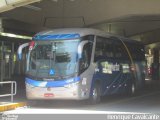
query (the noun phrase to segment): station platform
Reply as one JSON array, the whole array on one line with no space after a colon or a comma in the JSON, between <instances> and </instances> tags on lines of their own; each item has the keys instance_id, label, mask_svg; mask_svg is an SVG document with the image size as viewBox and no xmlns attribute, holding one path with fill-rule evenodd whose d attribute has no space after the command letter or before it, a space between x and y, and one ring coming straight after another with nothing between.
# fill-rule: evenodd
<instances>
[{"instance_id":1,"label":"station platform","mask_svg":"<svg viewBox=\"0 0 160 120\"><path fill-rule=\"evenodd\" d=\"M10 96L6 97L0 97L0 113L2 113L6 111L13 110L17 108L23 107L27 106L27 102L25 101L27 101L25 95L25 89L24 76L16 75L18 76L12 76L12 78L11 79L7 79L3 81L15 81L17 84L17 90L16 95L13 96L13 100L11 103L11 98ZM0 86L0 95L6 94L9 93L11 88L10 89L10 85L7 84L7 85Z\"/></svg>"},{"instance_id":2,"label":"station platform","mask_svg":"<svg viewBox=\"0 0 160 120\"><path fill-rule=\"evenodd\" d=\"M26 102L17 102L13 103L9 102L0 102L0 112L8 111L9 110L13 110L20 107L25 107L27 105Z\"/></svg>"}]
</instances>

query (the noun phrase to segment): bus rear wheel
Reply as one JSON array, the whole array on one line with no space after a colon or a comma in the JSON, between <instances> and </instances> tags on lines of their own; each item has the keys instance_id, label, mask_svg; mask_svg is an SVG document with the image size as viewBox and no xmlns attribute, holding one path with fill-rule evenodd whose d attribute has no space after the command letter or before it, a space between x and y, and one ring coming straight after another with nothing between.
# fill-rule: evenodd
<instances>
[{"instance_id":1,"label":"bus rear wheel","mask_svg":"<svg viewBox=\"0 0 160 120\"><path fill-rule=\"evenodd\" d=\"M100 93L100 89L99 85L95 85L92 90L91 93L91 94L88 100L87 99L88 104L96 104L100 102L101 100Z\"/></svg>"},{"instance_id":2,"label":"bus rear wheel","mask_svg":"<svg viewBox=\"0 0 160 120\"><path fill-rule=\"evenodd\" d=\"M129 86L129 90L128 95L130 96L134 96L136 93L136 88L135 83L132 83L130 87Z\"/></svg>"},{"instance_id":3,"label":"bus rear wheel","mask_svg":"<svg viewBox=\"0 0 160 120\"><path fill-rule=\"evenodd\" d=\"M131 94L134 95L135 93L135 84L132 84L131 89Z\"/></svg>"}]
</instances>

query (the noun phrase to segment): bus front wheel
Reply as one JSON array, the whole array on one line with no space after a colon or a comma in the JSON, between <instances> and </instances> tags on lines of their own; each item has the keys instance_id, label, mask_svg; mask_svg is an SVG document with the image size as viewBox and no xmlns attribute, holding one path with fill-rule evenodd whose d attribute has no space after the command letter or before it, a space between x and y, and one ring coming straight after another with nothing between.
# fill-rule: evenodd
<instances>
[{"instance_id":1,"label":"bus front wheel","mask_svg":"<svg viewBox=\"0 0 160 120\"><path fill-rule=\"evenodd\" d=\"M99 103L101 99L100 94L100 89L99 85L95 85L91 91L91 94L88 100L87 100L89 104L95 104Z\"/></svg>"}]
</instances>

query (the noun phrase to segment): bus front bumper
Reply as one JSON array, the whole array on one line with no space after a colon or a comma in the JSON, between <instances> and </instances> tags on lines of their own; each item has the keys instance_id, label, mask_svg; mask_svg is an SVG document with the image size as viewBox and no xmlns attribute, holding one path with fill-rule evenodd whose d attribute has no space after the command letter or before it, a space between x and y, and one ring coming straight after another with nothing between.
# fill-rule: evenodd
<instances>
[{"instance_id":1,"label":"bus front bumper","mask_svg":"<svg viewBox=\"0 0 160 120\"><path fill-rule=\"evenodd\" d=\"M44 87L35 87L31 85L26 83L26 94L28 99L60 99L64 100L62 99L75 100L80 100L87 99L89 96L88 90L84 90L80 89L78 83L76 86L76 84L72 86L56 87L52 87L48 88Z\"/></svg>"}]
</instances>

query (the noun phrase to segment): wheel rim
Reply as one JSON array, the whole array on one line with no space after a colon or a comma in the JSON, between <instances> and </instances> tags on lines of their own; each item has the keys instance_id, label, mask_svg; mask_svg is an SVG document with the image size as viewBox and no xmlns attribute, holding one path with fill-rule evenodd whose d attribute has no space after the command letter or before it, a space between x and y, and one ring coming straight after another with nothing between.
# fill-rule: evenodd
<instances>
[{"instance_id":1,"label":"wheel rim","mask_svg":"<svg viewBox=\"0 0 160 120\"><path fill-rule=\"evenodd\" d=\"M135 86L136 85L132 84L132 94L136 93L135 92Z\"/></svg>"},{"instance_id":2,"label":"wheel rim","mask_svg":"<svg viewBox=\"0 0 160 120\"><path fill-rule=\"evenodd\" d=\"M98 96L97 89L95 87L93 90L93 99L96 100Z\"/></svg>"}]
</instances>

